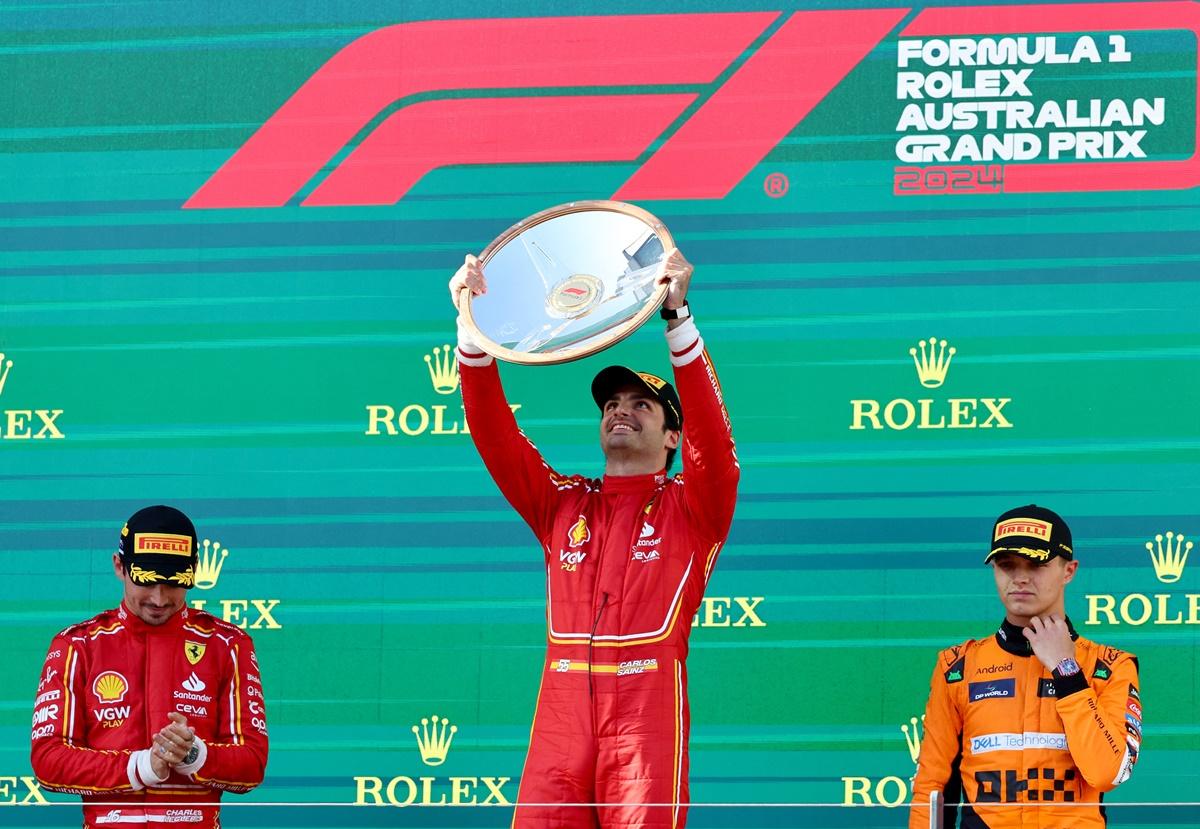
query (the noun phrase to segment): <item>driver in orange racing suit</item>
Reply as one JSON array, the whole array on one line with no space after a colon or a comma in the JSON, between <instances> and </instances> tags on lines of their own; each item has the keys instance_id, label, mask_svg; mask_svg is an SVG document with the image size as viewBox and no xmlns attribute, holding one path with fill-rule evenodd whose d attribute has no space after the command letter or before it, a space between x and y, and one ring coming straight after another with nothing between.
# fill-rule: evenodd
<instances>
[{"instance_id":1,"label":"driver in orange racing suit","mask_svg":"<svg viewBox=\"0 0 1200 829\"><path fill-rule=\"evenodd\" d=\"M1059 515L1033 504L1006 512L995 522L992 547L984 563L991 563L1006 616L995 635L984 640L969 640L941 652L933 672L909 823L910 829L928 828L930 791L944 791L944 826L953 827L961 803L961 826L965 829L1088 829L1107 825L1101 797L1129 778L1141 747L1142 720L1137 661L1134 655L1081 638L1064 614L1064 590L1077 571L1069 528Z\"/></svg>"}]
</instances>

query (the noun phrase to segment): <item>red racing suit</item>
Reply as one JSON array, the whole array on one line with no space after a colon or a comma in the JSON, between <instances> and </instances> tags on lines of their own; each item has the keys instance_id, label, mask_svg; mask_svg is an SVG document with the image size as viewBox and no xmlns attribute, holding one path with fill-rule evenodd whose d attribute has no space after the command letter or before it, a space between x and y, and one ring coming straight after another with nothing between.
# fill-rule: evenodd
<instances>
[{"instance_id":1,"label":"red racing suit","mask_svg":"<svg viewBox=\"0 0 1200 829\"><path fill-rule=\"evenodd\" d=\"M1033 654L1020 628L1005 621L995 636L981 641L970 640L943 651L934 667L910 815L910 829L929 827L929 795L935 788L945 791L944 826L953 827L960 800L962 829L1090 829L1107 825L1101 796L1129 778L1140 748L1142 723L1137 661L1134 655L1081 638L1071 629L1081 673L1056 679Z\"/></svg>"},{"instance_id":2,"label":"red racing suit","mask_svg":"<svg viewBox=\"0 0 1200 829\"><path fill-rule=\"evenodd\" d=\"M205 612L185 607L159 627L146 624L122 605L56 634L48 651L34 707L31 756L33 769L42 788L83 796L84 827L138 827L166 823L206 829L218 829L221 791L245 793L262 782L269 749L261 680L251 639L245 632ZM148 770L149 750L155 734L170 723L167 712L181 712L196 732L200 754L190 775L174 770L159 783Z\"/></svg>"},{"instance_id":3,"label":"red racing suit","mask_svg":"<svg viewBox=\"0 0 1200 829\"><path fill-rule=\"evenodd\" d=\"M513 822L515 827L683 827L686 819L689 719L685 663L690 625L732 521L739 473L732 437L717 378L693 322L668 333L676 387L683 407L682 474L669 478L664 473L597 480L556 474L517 427L491 357L459 350L461 386L470 431L483 460L504 495L534 532L542 548L547 570L547 655ZM547 804L612 804L593 808L523 805Z\"/></svg>"}]
</instances>

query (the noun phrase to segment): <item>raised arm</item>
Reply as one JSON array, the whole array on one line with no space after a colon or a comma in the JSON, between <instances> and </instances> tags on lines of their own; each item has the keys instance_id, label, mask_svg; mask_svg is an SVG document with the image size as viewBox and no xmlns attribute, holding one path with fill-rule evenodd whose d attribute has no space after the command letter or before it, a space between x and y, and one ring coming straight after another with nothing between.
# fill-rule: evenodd
<instances>
[{"instance_id":1,"label":"raised arm","mask_svg":"<svg viewBox=\"0 0 1200 829\"><path fill-rule=\"evenodd\" d=\"M683 409L684 425L681 453L685 486L685 497L691 521L715 544L723 543L732 520L740 471L731 430L731 424L716 371L693 318L688 316L669 320L666 336L677 389ZM687 293L693 269L676 248L669 253L662 280L669 286L663 309L677 313L687 308Z\"/></svg>"},{"instance_id":2,"label":"raised arm","mask_svg":"<svg viewBox=\"0 0 1200 829\"><path fill-rule=\"evenodd\" d=\"M461 388L468 427L475 445L491 476L505 497L531 528L540 540L549 532L559 489L566 481L547 464L531 441L518 428L513 411L505 396L495 359L476 345L460 319L457 354ZM449 282L451 297L457 307L467 291L476 296L486 293L487 287L478 258L468 255L464 264Z\"/></svg>"}]
</instances>

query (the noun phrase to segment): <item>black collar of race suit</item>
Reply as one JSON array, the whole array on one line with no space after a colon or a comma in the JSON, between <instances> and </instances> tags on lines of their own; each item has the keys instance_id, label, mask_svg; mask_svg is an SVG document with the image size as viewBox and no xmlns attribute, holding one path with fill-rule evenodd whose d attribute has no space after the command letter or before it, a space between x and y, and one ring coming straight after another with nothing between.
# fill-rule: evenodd
<instances>
[{"instance_id":1,"label":"black collar of race suit","mask_svg":"<svg viewBox=\"0 0 1200 829\"><path fill-rule=\"evenodd\" d=\"M1002 649L1012 654L1020 656L1028 656L1033 654L1032 647L1023 632L1023 628L1013 624L1005 618L995 635L998 643ZM1066 622L1072 641L1078 639L1079 635L1068 616Z\"/></svg>"}]
</instances>

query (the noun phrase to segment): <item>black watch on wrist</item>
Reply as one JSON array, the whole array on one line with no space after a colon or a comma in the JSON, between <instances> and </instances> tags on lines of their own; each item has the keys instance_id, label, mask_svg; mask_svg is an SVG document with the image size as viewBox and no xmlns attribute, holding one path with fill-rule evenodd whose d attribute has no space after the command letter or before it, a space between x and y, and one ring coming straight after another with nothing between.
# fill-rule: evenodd
<instances>
[{"instance_id":1,"label":"black watch on wrist","mask_svg":"<svg viewBox=\"0 0 1200 829\"><path fill-rule=\"evenodd\" d=\"M180 765L188 765L195 762L199 754L199 746L194 741L191 747L182 761Z\"/></svg>"},{"instance_id":2,"label":"black watch on wrist","mask_svg":"<svg viewBox=\"0 0 1200 829\"><path fill-rule=\"evenodd\" d=\"M660 316L665 320L685 319L691 316L689 305L685 302L679 309L669 309L664 307L660 309Z\"/></svg>"}]
</instances>

